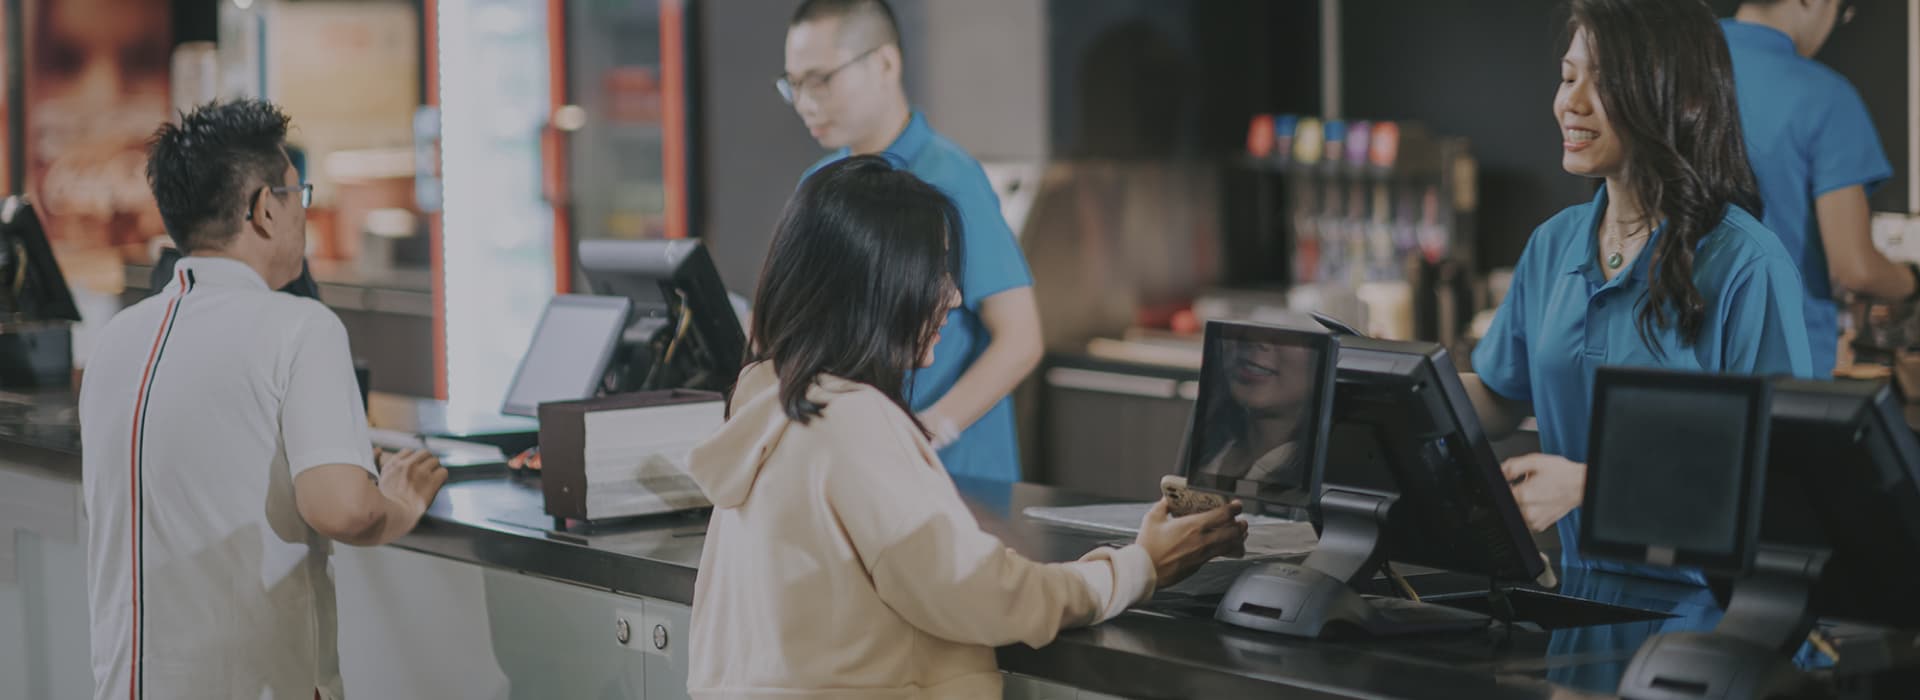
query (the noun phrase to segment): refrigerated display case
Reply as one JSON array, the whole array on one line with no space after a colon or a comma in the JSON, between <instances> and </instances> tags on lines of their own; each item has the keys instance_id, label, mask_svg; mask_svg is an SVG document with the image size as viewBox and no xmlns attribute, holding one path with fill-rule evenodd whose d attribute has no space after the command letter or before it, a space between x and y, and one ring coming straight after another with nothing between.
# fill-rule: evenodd
<instances>
[{"instance_id":1,"label":"refrigerated display case","mask_svg":"<svg viewBox=\"0 0 1920 700\"><path fill-rule=\"evenodd\" d=\"M579 1L566 4L565 81L570 123L560 124L567 141L570 220L574 240L679 238L691 235L688 217L688 119L685 4L679 0Z\"/></svg>"},{"instance_id":2,"label":"refrigerated display case","mask_svg":"<svg viewBox=\"0 0 1920 700\"><path fill-rule=\"evenodd\" d=\"M441 167L438 178L443 207L438 236L444 382L450 424L465 416L492 416L547 297L573 289L574 251L579 240L614 238L678 238L690 235L689 194L688 6L684 0L428 0L438 36L433 37Z\"/></svg>"}]
</instances>

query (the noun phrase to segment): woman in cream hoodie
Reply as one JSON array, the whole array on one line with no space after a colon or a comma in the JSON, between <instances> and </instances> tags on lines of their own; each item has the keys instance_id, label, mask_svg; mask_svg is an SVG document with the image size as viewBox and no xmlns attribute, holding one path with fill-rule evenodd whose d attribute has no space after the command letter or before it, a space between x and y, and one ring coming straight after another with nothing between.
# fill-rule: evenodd
<instances>
[{"instance_id":1,"label":"woman in cream hoodie","mask_svg":"<svg viewBox=\"0 0 1920 700\"><path fill-rule=\"evenodd\" d=\"M692 616L690 688L695 698L998 698L1002 692L993 647L1018 642L1044 646L1062 629L1102 622L1217 555L1238 555L1246 539L1236 503L1209 513L1169 519L1164 501L1148 514L1136 545L1094 551L1076 563L1041 564L1023 558L980 529L940 464L924 429L907 408L911 369L927 365L949 311L957 302L959 215L945 195L880 157L861 156L827 166L803 182L777 228L754 307L755 360L739 375L725 428L691 455L690 472L715 505L696 584Z\"/></svg>"}]
</instances>

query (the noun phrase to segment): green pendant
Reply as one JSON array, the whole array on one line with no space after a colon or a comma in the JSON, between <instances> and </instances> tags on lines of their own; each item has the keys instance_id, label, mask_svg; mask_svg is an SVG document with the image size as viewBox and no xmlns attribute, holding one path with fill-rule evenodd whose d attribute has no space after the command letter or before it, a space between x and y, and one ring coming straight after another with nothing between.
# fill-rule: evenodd
<instances>
[{"instance_id":1,"label":"green pendant","mask_svg":"<svg viewBox=\"0 0 1920 700\"><path fill-rule=\"evenodd\" d=\"M1606 261L1608 268L1611 269L1616 270L1620 268L1624 261L1622 255L1616 252L1609 255Z\"/></svg>"}]
</instances>

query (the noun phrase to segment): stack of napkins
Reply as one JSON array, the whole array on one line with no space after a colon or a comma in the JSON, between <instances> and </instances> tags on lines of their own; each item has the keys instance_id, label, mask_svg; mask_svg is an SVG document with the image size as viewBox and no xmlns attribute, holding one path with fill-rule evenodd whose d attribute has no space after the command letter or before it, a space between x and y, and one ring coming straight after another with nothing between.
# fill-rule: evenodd
<instances>
[{"instance_id":1,"label":"stack of napkins","mask_svg":"<svg viewBox=\"0 0 1920 700\"><path fill-rule=\"evenodd\" d=\"M725 403L718 394L680 390L615 395L579 401L540 404L540 439L543 465L542 478L547 514L564 518L594 520L660 514L711 506L686 470L691 450L716 433L724 423Z\"/></svg>"},{"instance_id":2,"label":"stack of napkins","mask_svg":"<svg viewBox=\"0 0 1920 700\"><path fill-rule=\"evenodd\" d=\"M717 431L724 421L724 402L715 401L592 412L585 416L584 460L588 485L587 508L591 519L651 514L703 508L711 505L686 470L690 451Z\"/></svg>"}]
</instances>

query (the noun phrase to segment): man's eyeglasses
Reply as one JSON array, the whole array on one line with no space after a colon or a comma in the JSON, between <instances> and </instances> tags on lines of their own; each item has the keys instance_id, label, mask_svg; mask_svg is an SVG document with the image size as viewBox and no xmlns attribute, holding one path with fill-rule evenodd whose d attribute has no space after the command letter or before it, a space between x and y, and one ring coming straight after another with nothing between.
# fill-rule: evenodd
<instances>
[{"instance_id":1,"label":"man's eyeglasses","mask_svg":"<svg viewBox=\"0 0 1920 700\"><path fill-rule=\"evenodd\" d=\"M312 201L313 185L308 183L294 186L271 186L263 188L268 192L278 195L290 194L296 191L300 193L300 205L303 210L309 208ZM244 220L251 221L252 217L251 206L244 213Z\"/></svg>"},{"instance_id":2,"label":"man's eyeglasses","mask_svg":"<svg viewBox=\"0 0 1920 700\"><path fill-rule=\"evenodd\" d=\"M790 105L803 95L818 102L829 94L828 88L832 80L838 73L871 55L882 47L876 46L829 70L795 79L784 74L777 76L774 81L776 88L785 102Z\"/></svg>"}]
</instances>

